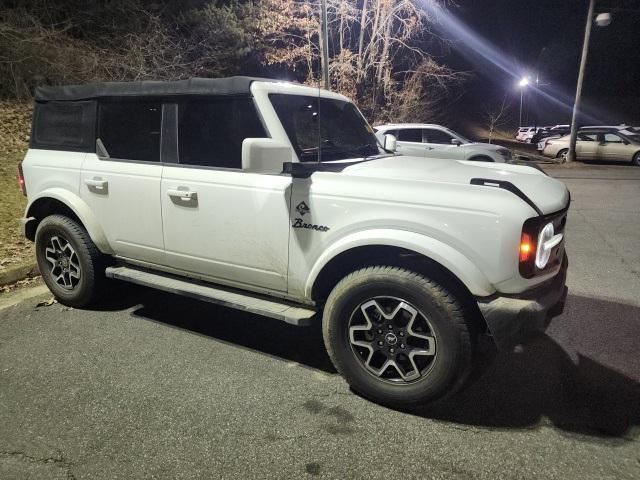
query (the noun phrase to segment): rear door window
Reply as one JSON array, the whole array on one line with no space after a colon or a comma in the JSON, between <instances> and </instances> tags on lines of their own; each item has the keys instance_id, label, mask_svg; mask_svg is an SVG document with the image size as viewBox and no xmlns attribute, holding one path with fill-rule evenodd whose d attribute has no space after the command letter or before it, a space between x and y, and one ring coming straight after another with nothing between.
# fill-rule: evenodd
<instances>
[{"instance_id":1,"label":"rear door window","mask_svg":"<svg viewBox=\"0 0 640 480\"><path fill-rule=\"evenodd\" d=\"M108 156L112 158L152 162L160 162L160 134L162 111L161 101L141 101L109 102L100 102L98 116L98 137L104 146Z\"/></svg>"},{"instance_id":2,"label":"rear door window","mask_svg":"<svg viewBox=\"0 0 640 480\"><path fill-rule=\"evenodd\" d=\"M425 129L426 139L427 143L438 144L446 144L450 145L453 138L450 134L437 129Z\"/></svg>"},{"instance_id":3,"label":"rear door window","mask_svg":"<svg viewBox=\"0 0 640 480\"><path fill-rule=\"evenodd\" d=\"M579 140L583 141L587 141L594 142L598 140L598 135L600 135L596 132L591 132L593 133L579 133L578 136Z\"/></svg>"},{"instance_id":4,"label":"rear door window","mask_svg":"<svg viewBox=\"0 0 640 480\"><path fill-rule=\"evenodd\" d=\"M623 143L623 140L619 135L611 133L605 133L604 136L604 142L609 143Z\"/></svg>"},{"instance_id":5,"label":"rear door window","mask_svg":"<svg viewBox=\"0 0 640 480\"><path fill-rule=\"evenodd\" d=\"M416 128L409 128L407 129L399 129L397 138L399 141L422 143L422 129Z\"/></svg>"}]
</instances>

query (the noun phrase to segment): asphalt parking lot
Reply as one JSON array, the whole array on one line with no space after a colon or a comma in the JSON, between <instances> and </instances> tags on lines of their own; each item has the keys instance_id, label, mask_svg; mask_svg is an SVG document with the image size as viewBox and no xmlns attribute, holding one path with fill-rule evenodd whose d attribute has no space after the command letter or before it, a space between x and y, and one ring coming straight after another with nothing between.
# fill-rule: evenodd
<instances>
[{"instance_id":1,"label":"asphalt parking lot","mask_svg":"<svg viewBox=\"0 0 640 480\"><path fill-rule=\"evenodd\" d=\"M640 211L640 167L593 165L578 168L545 168L570 186L573 201L568 223L569 295L564 314L554 319L547 332L514 352L498 354L488 368L466 391L435 408L400 413L374 404L355 395L330 366L318 328L298 329L275 321L140 288L118 288L117 298L97 311L77 311L58 305L35 307L45 294L0 310L0 478L78 478L451 478L640 479Z\"/></svg>"}]
</instances>

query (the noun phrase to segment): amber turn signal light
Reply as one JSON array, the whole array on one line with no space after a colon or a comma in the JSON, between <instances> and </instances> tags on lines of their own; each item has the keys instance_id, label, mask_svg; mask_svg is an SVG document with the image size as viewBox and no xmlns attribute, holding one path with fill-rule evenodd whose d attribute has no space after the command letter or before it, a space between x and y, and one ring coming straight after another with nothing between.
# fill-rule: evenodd
<instances>
[{"instance_id":1,"label":"amber turn signal light","mask_svg":"<svg viewBox=\"0 0 640 480\"><path fill-rule=\"evenodd\" d=\"M519 262L527 262L531 257L531 256L535 254L535 247L533 243L532 239L530 235L526 233L522 233L519 251Z\"/></svg>"}]
</instances>

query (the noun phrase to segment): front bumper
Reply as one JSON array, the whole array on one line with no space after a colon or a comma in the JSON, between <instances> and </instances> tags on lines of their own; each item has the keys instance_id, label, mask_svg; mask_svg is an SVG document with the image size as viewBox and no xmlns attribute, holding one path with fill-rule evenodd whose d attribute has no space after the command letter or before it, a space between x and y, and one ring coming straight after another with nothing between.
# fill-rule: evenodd
<instances>
[{"instance_id":1,"label":"front bumper","mask_svg":"<svg viewBox=\"0 0 640 480\"><path fill-rule=\"evenodd\" d=\"M479 308L486 321L489 333L493 338L498 349L503 350L509 350L526 340L532 333L545 330L550 319L562 313L568 289L565 285L568 265L568 260L565 253L560 270L556 276L535 288L518 295L500 296L496 295L477 299Z\"/></svg>"}]
</instances>

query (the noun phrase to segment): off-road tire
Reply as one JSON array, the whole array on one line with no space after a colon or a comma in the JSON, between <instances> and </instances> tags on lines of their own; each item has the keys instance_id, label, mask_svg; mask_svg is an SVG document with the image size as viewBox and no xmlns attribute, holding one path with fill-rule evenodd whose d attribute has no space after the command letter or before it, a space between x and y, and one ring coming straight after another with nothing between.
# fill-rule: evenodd
<instances>
[{"instance_id":1,"label":"off-road tire","mask_svg":"<svg viewBox=\"0 0 640 480\"><path fill-rule=\"evenodd\" d=\"M402 268L387 266L376 266L362 269L349 274L334 287L326 302L323 315L323 336L326 348L335 367L355 391L378 403L396 408L403 408L430 403L453 393L462 386L470 371L475 341L474 327L465 320L462 304L445 287L422 275ZM381 296L394 297L407 301L429 319L436 342L436 354L433 359L433 365L425 375L412 382L391 383L371 373L359 359L352 347L349 335L350 316L367 299Z\"/></svg>"},{"instance_id":2,"label":"off-road tire","mask_svg":"<svg viewBox=\"0 0 640 480\"><path fill-rule=\"evenodd\" d=\"M103 292L106 281L104 271L107 265L107 259L97 248L84 228L75 221L63 215L51 215L44 218L38 225L35 236L36 256L38 265L44 281L59 303L76 308L86 307L97 302ZM68 242L77 255L77 260L80 266L80 277L76 284L70 289L66 289L57 282L52 271L52 266L46 256L46 249L54 235Z\"/></svg>"}]
</instances>

